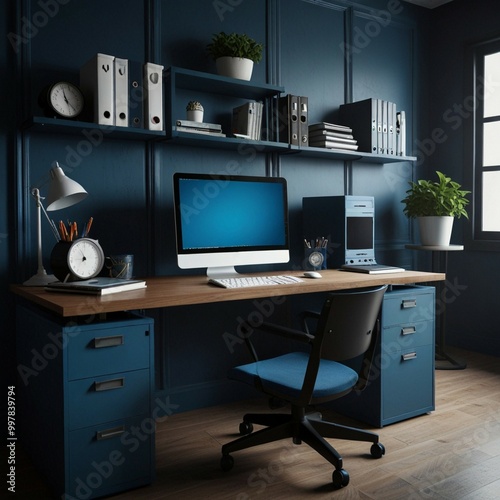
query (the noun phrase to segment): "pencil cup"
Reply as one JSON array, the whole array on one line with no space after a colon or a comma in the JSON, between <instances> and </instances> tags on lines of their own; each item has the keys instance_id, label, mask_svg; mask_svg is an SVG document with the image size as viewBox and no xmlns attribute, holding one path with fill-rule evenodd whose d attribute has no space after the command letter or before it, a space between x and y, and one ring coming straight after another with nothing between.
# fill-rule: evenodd
<instances>
[{"instance_id":1,"label":"pencil cup","mask_svg":"<svg viewBox=\"0 0 500 500\"><path fill-rule=\"evenodd\" d=\"M319 247L317 248L306 248L305 251L304 268L308 270L319 270L327 268L326 257L326 248Z\"/></svg>"},{"instance_id":2,"label":"pencil cup","mask_svg":"<svg viewBox=\"0 0 500 500\"><path fill-rule=\"evenodd\" d=\"M133 262L134 256L130 254L124 254L120 255L113 255L109 257L106 257L106 266L109 271L109 275L110 277L126 279L132 279L133 275Z\"/></svg>"}]
</instances>

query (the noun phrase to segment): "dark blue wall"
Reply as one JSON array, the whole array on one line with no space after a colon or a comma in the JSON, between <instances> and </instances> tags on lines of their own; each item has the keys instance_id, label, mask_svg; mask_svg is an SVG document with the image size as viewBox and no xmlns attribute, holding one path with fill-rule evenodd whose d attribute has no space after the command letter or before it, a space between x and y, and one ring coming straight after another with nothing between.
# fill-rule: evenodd
<instances>
[{"instance_id":1,"label":"dark blue wall","mask_svg":"<svg viewBox=\"0 0 500 500\"><path fill-rule=\"evenodd\" d=\"M90 194L86 201L53 215L57 218L81 220L94 216L93 236L99 239L106 253L134 253L136 275L181 274L175 259L171 179L174 171L224 172L230 165L251 176L278 173L288 180L292 234L292 261L287 267L300 267L302 259L301 199L305 196L363 194L376 196L376 240L378 260L408 267L426 267L428 258L404 249L405 243L413 242L412 226L403 215L401 202L409 180L419 178L428 166L406 162L383 165L344 162L298 156L253 155L129 139L87 138L81 131L67 135L21 131L21 121L39 113L36 102L40 89L51 81L65 78L77 82L79 67L97 51L129 59L215 72L215 66L204 50L215 31L243 31L266 44L265 58L255 68L252 80L283 85L288 93L308 95L311 121L335 120L340 103L372 97L394 101L407 112L409 145L428 134L434 115L428 112L430 95L434 108L439 103L432 84L437 75L428 62L440 63L432 44L437 34L428 32L430 21L439 17L440 9L429 11L395 0L350 1L260 0L249 2L219 1L128 0L49 2L55 9L44 17L41 2L35 0L1 3L2 34L15 31L22 34L28 22L39 26L20 47L19 57L3 35L1 62L5 74L20 74L19 81L3 78L0 84L11 96L5 109L9 117L0 127L1 180L0 248L1 306L10 333L5 350L11 379L15 370L12 299L7 292L9 282L22 282L36 271L35 209L27 188L44 178L53 160L58 160L73 178L85 186ZM232 386L224 380L227 368L246 358L242 346L227 341L235 336L243 321L265 315L277 320L289 317L305 303L297 297L278 304L256 301L149 312L156 318L158 362L158 391L168 393L181 410L231 399ZM43 236L46 268L54 238L44 223ZM213 100L205 96L209 114L219 112L211 108ZM346 57L345 44L350 43L353 57ZM16 4L24 8L16 15L13 8ZM447 95L440 95L446 109ZM185 100L200 97L195 92Z\"/></svg>"},{"instance_id":2,"label":"dark blue wall","mask_svg":"<svg viewBox=\"0 0 500 500\"><path fill-rule=\"evenodd\" d=\"M467 189L472 189L470 182L472 159L466 146L469 141L468 131L472 128L470 123L472 115L469 111L471 85L467 78L471 69L466 67L465 54L469 44L500 37L500 3L493 0L486 0L471 3L464 0L456 0L436 10L432 18L430 63L432 76L429 89L431 98L429 131L442 128L446 136L446 141L435 145L435 151L427 155L425 161L428 172L440 169L452 176ZM447 294L442 298L447 304L447 338L450 344L498 356L500 355L500 336L496 322L498 307L497 277L500 272L500 259L498 252L475 251L467 244L471 239L472 223L462 218L455 225L452 243L466 243L465 251L449 253L448 278L450 282Z\"/></svg>"}]
</instances>

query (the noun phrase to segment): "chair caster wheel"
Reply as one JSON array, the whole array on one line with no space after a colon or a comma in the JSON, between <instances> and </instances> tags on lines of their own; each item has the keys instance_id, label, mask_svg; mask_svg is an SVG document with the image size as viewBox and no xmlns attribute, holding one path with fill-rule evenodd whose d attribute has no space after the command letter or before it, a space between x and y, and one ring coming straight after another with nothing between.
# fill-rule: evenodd
<instances>
[{"instance_id":1,"label":"chair caster wheel","mask_svg":"<svg viewBox=\"0 0 500 500\"><path fill-rule=\"evenodd\" d=\"M221 469L224 471L228 471L232 469L234 465L234 460L232 456L228 455L223 455L220 462Z\"/></svg>"},{"instance_id":2,"label":"chair caster wheel","mask_svg":"<svg viewBox=\"0 0 500 500\"><path fill-rule=\"evenodd\" d=\"M253 424L250 422L241 422L239 426L239 431L240 435L247 435L252 433L253 431Z\"/></svg>"},{"instance_id":3,"label":"chair caster wheel","mask_svg":"<svg viewBox=\"0 0 500 500\"><path fill-rule=\"evenodd\" d=\"M347 471L343 469L337 469L333 471L332 476L333 485L334 489L339 489L348 485L349 483L349 475Z\"/></svg>"},{"instance_id":4,"label":"chair caster wheel","mask_svg":"<svg viewBox=\"0 0 500 500\"><path fill-rule=\"evenodd\" d=\"M385 453L385 447L380 443L376 443L372 445L370 450L372 457L377 458L377 459L382 457Z\"/></svg>"}]
</instances>

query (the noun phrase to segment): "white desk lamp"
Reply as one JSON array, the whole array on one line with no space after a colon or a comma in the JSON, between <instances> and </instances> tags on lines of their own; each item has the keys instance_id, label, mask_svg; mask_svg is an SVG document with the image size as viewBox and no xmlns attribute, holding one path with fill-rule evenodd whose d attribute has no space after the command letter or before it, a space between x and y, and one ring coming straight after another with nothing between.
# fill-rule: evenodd
<instances>
[{"instance_id":1,"label":"white desk lamp","mask_svg":"<svg viewBox=\"0 0 500 500\"><path fill-rule=\"evenodd\" d=\"M49 192L47 198L47 211L59 210L73 205L83 200L88 194L80 184L67 177L57 162L54 162L50 171L51 180L50 178ZM58 242L60 238L57 229L54 225L53 221L49 218L42 204L43 197L41 197L39 188L32 188L31 193L35 200L37 208L37 246L38 268L37 273L22 284L26 286L44 286L51 282L57 281L56 277L52 275L48 275L43 266L42 253L41 218L41 212L43 211Z\"/></svg>"}]
</instances>

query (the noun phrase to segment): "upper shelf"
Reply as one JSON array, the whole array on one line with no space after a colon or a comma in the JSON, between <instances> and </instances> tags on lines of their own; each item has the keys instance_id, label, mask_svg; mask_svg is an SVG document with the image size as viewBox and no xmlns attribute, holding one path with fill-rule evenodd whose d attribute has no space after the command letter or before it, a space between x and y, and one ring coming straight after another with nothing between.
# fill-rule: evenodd
<instances>
[{"instance_id":1,"label":"upper shelf","mask_svg":"<svg viewBox=\"0 0 500 500\"><path fill-rule=\"evenodd\" d=\"M285 92L284 87L267 84L266 83L258 84L250 81L240 80L214 74L176 67L171 67L166 71L166 76L172 78L172 87L198 91L203 90L203 92L218 94L233 97L240 97L258 100Z\"/></svg>"}]
</instances>

